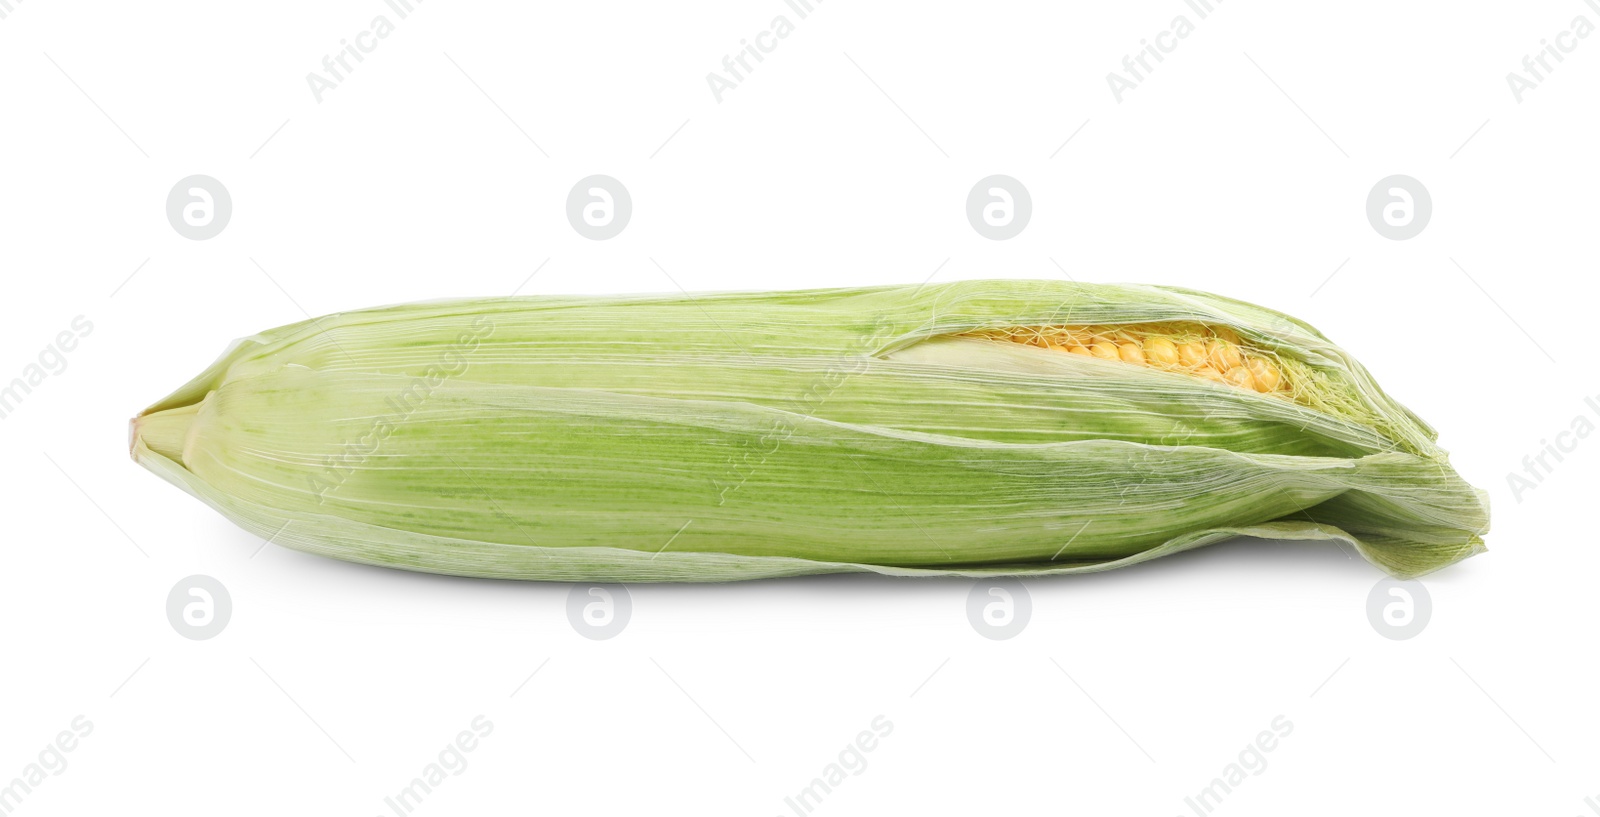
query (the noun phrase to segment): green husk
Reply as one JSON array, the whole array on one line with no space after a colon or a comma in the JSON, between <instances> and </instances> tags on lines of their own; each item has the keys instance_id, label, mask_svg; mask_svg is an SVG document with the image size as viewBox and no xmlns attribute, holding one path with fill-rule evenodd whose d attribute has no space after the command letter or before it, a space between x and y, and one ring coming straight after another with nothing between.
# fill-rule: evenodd
<instances>
[{"instance_id":1,"label":"green husk","mask_svg":"<svg viewBox=\"0 0 1600 817\"><path fill-rule=\"evenodd\" d=\"M440 573L503 578L614 581L709 581L841 572L905 575L1041 575L1107 570L1237 536L1287 540L1343 540L1393 576L1418 576L1482 551L1488 500L1453 472L1430 427L1386 395L1356 361L1309 326L1270 310L1190 290L1035 281L977 281L934 286L640 297L524 297L410 305L345 313L286 326L241 340L205 372L134 419L133 458L254 533L289 547L358 562ZM1226 326L1294 371L1305 392L1291 401L1168 372L959 335L1014 326L1167 322Z\"/></svg>"}]
</instances>

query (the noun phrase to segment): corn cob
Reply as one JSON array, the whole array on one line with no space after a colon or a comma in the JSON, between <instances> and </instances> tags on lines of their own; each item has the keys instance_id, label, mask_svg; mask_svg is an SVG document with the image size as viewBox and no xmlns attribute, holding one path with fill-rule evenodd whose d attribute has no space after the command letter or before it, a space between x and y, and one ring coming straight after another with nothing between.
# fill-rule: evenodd
<instances>
[{"instance_id":1,"label":"corn cob","mask_svg":"<svg viewBox=\"0 0 1600 817\"><path fill-rule=\"evenodd\" d=\"M1305 323L1257 306L1185 289L990 280L929 286L690 296L509 298L412 305L342 313L244 338L206 371L132 421L134 459L256 534L293 548L358 562L468 576L594 581L721 580L856 571L901 575L1040 575L1108 570L1237 536L1345 541L1393 576L1415 577L1480 552L1488 523L1486 496L1453 472L1430 427L1386 395L1356 361Z\"/></svg>"}]
</instances>

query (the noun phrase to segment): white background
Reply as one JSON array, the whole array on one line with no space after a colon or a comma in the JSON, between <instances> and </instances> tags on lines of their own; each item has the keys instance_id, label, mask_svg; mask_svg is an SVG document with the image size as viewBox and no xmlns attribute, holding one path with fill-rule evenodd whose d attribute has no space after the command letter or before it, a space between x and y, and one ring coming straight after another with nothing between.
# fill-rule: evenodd
<instances>
[{"instance_id":1,"label":"white background","mask_svg":"<svg viewBox=\"0 0 1600 817\"><path fill-rule=\"evenodd\" d=\"M1186 804L1281 714L1294 728L1215 814L1587 814L1600 789L1596 699L1595 494L1600 435L1581 441L1537 488L1514 497L1506 477L1571 424L1600 391L1594 330L1599 36L1589 37L1518 103L1505 75L1590 8L1577 0L1502 5L1227 2L1203 22L1179 0L1133 4L827 2L802 21L782 1L528 4L428 0L318 103L305 77L388 8L379 0L252 3L14 1L0 25L1 381L17 376L80 314L95 328L0 426L7 531L0 554L0 785L21 773L79 714L95 727L15 813L376 814L480 714L495 728L415 814L618 813L776 814L880 714L895 728L814 813L1194 814ZM792 288L1065 275L1086 281L1182 284L1265 304L1304 317L1363 359L1387 389L1438 428L1458 470L1493 495L1490 552L1427 578L1434 616L1419 637L1391 642L1368 625L1365 603L1381 573L1334 544L1230 543L1117 573L1028 583L1033 619L1012 641L982 639L965 619L968 582L831 577L725 586L634 586L629 626L609 642L583 639L566 620L567 586L441 578L338 563L263 544L127 460L125 420L199 371L235 336L337 310L452 296ZM633 222L608 242L579 238L562 209L572 183L595 172L620 178L634 197ZM1018 177L1033 194L1033 222L1008 242L980 238L962 212L973 182L996 172ZM233 220L216 239L188 241L167 224L163 202L177 179L211 174L232 192ZM1433 219L1418 238L1391 242L1368 225L1364 200L1377 179L1411 174L1432 191ZM181 639L164 615L169 588L195 573L217 577L232 593L233 620L213 641ZM1105 77L1180 13L1197 29L1119 104ZM781 13L796 29L719 104L705 77Z\"/></svg>"}]
</instances>

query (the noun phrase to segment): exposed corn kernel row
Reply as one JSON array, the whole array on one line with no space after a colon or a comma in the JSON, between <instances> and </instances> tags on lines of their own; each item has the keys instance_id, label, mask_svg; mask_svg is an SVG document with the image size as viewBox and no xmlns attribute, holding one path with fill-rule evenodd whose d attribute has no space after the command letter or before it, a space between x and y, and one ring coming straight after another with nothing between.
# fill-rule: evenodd
<instances>
[{"instance_id":1,"label":"exposed corn kernel row","mask_svg":"<svg viewBox=\"0 0 1600 817\"><path fill-rule=\"evenodd\" d=\"M1048 326L990 330L968 333L974 336L1008 340L1032 346L1063 351L1067 353L1185 373L1212 381L1266 394L1289 396L1293 390L1284 371L1268 353L1243 343L1236 333L1226 327L1209 327L1198 324L1165 323L1124 326Z\"/></svg>"}]
</instances>

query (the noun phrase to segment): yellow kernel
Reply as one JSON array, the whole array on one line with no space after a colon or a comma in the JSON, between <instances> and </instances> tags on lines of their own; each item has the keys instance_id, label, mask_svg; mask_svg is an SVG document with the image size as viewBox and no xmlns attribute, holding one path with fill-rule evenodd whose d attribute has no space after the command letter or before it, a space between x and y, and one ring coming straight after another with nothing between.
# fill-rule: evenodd
<instances>
[{"instance_id":1,"label":"yellow kernel","mask_svg":"<svg viewBox=\"0 0 1600 817\"><path fill-rule=\"evenodd\" d=\"M1208 366L1202 366L1193 373L1203 378L1221 383L1227 382L1221 373L1214 369Z\"/></svg>"},{"instance_id":2,"label":"yellow kernel","mask_svg":"<svg viewBox=\"0 0 1600 817\"><path fill-rule=\"evenodd\" d=\"M1086 347L1079 345L1075 345L1068 348L1069 353L1077 355L1090 356L1092 353Z\"/></svg>"},{"instance_id":3,"label":"yellow kernel","mask_svg":"<svg viewBox=\"0 0 1600 817\"><path fill-rule=\"evenodd\" d=\"M1146 341L1144 350L1151 363L1163 367L1175 367L1179 361L1179 355L1176 346L1167 338L1155 337Z\"/></svg>"},{"instance_id":4,"label":"yellow kernel","mask_svg":"<svg viewBox=\"0 0 1600 817\"><path fill-rule=\"evenodd\" d=\"M1119 356L1121 360L1125 362L1143 365L1147 361L1143 347L1136 342L1123 342L1118 347Z\"/></svg>"},{"instance_id":5,"label":"yellow kernel","mask_svg":"<svg viewBox=\"0 0 1600 817\"><path fill-rule=\"evenodd\" d=\"M1211 365L1219 371L1226 371L1238 367L1242 364L1242 357L1237 346L1227 341L1221 339L1212 341L1208 345L1208 358Z\"/></svg>"},{"instance_id":6,"label":"yellow kernel","mask_svg":"<svg viewBox=\"0 0 1600 817\"><path fill-rule=\"evenodd\" d=\"M1115 360L1119 359L1119 353L1117 347L1109 342L1103 341L1096 341L1090 348L1092 355L1098 358L1110 360Z\"/></svg>"},{"instance_id":7,"label":"yellow kernel","mask_svg":"<svg viewBox=\"0 0 1600 817\"><path fill-rule=\"evenodd\" d=\"M1207 362L1207 354L1204 346L1199 343L1183 343L1178 349L1181 364L1185 367L1193 369L1205 366Z\"/></svg>"},{"instance_id":8,"label":"yellow kernel","mask_svg":"<svg viewBox=\"0 0 1600 817\"><path fill-rule=\"evenodd\" d=\"M1240 338L1231 328L1224 326L1212 327L1212 334L1219 339L1235 345L1240 344Z\"/></svg>"},{"instance_id":9,"label":"yellow kernel","mask_svg":"<svg viewBox=\"0 0 1600 817\"><path fill-rule=\"evenodd\" d=\"M1250 371L1241 365L1227 370L1224 376L1228 383L1239 387L1253 390L1255 387L1254 379Z\"/></svg>"},{"instance_id":10,"label":"yellow kernel","mask_svg":"<svg viewBox=\"0 0 1600 817\"><path fill-rule=\"evenodd\" d=\"M1265 393L1276 390L1282 381L1279 371L1270 363L1262 359L1252 357L1246 362L1254 381L1254 386L1257 391Z\"/></svg>"}]
</instances>

